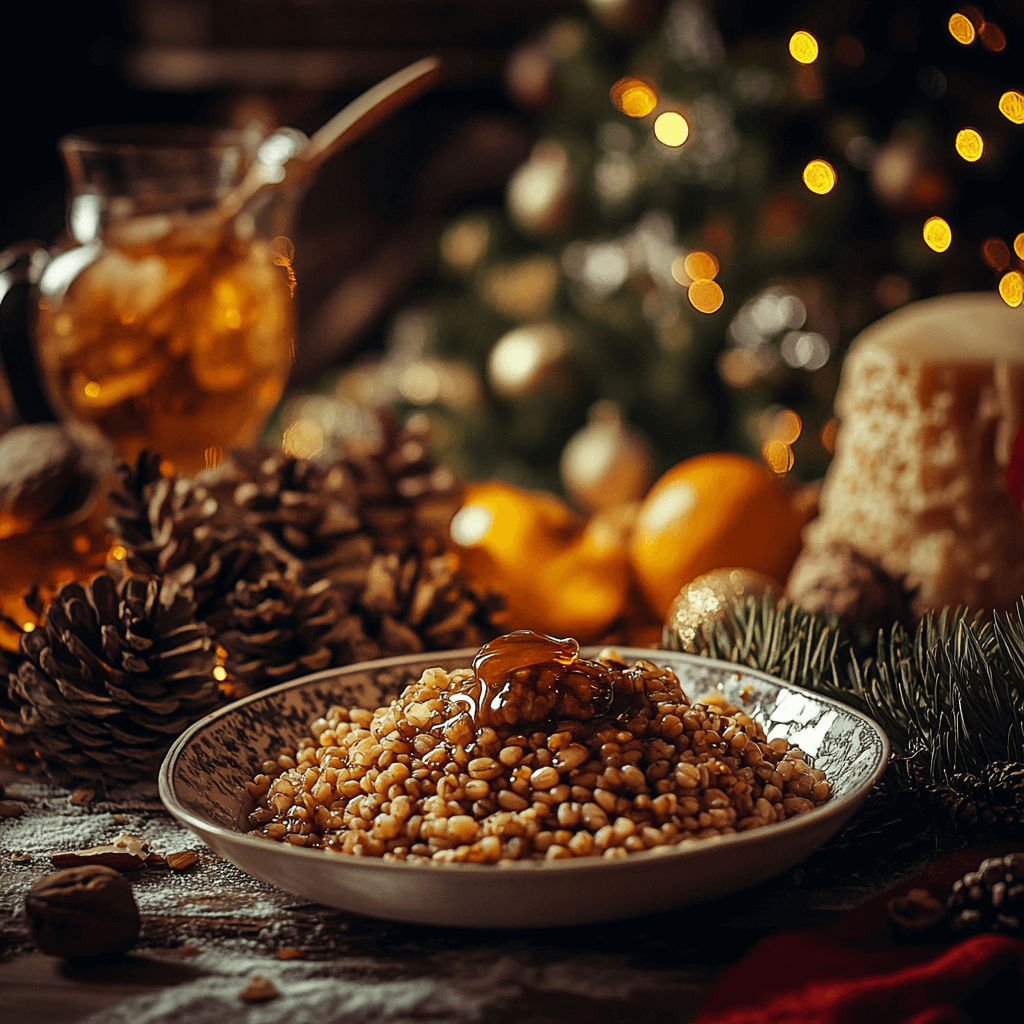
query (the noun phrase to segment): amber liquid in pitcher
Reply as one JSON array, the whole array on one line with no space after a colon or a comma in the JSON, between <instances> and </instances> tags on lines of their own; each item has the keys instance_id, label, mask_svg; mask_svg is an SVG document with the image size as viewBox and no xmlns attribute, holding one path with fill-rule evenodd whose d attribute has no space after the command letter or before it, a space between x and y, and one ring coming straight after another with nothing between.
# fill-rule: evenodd
<instances>
[{"instance_id":1,"label":"amber liquid in pitcher","mask_svg":"<svg viewBox=\"0 0 1024 1024\"><path fill-rule=\"evenodd\" d=\"M122 457L131 460L144 448L156 449L176 471L190 473L218 460L225 448L252 443L282 393L293 360L292 277L288 239L217 237L180 229L159 234L159 218L134 218L112 229L85 266L81 248L54 257L42 280L61 280L61 260L75 276L67 286L42 295L37 326L38 356L56 400L77 418L93 422L118 445Z\"/></svg>"}]
</instances>

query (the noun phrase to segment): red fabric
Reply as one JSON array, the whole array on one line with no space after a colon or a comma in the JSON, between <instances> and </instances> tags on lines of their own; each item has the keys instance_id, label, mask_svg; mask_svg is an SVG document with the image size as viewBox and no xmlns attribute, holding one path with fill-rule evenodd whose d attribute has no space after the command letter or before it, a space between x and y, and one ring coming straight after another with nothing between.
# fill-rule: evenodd
<instances>
[{"instance_id":1,"label":"red fabric","mask_svg":"<svg viewBox=\"0 0 1024 1024\"><path fill-rule=\"evenodd\" d=\"M954 879L975 868L985 856L1001 856L1010 851L1009 847L951 856L872 900L827 929L777 934L760 942L722 978L709 995L691 1024L950 1024L969 1024L978 1019L965 1010L1006 987L1007 975L1018 990L1024 977L1024 941L986 933L951 945L897 945L892 940L885 908L889 901L913 888L925 888L942 899ZM992 1020L1020 1020L1024 1015L1019 1003Z\"/></svg>"}]
</instances>

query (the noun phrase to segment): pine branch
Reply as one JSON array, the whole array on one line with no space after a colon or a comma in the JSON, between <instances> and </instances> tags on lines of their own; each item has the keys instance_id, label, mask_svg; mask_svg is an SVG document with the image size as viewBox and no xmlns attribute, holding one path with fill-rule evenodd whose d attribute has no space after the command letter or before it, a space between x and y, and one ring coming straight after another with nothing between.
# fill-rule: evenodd
<instances>
[{"instance_id":1,"label":"pine branch","mask_svg":"<svg viewBox=\"0 0 1024 1024\"><path fill-rule=\"evenodd\" d=\"M904 773L923 773L925 783L944 783L959 774L980 775L992 762L1024 762L1024 597L1010 613L995 612L989 620L960 608L925 614L911 634L898 623L878 634L873 651L834 618L808 612L791 602L745 598L730 605L724 617L706 626L696 639L699 654L748 665L838 700L874 718L888 735Z\"/></svg>"}]
</instances>

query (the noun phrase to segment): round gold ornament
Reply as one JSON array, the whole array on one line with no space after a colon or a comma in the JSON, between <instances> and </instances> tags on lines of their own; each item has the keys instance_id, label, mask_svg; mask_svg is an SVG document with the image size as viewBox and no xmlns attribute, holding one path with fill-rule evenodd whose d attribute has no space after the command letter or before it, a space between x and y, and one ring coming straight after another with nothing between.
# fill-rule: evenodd
<instances>
[{"instance_id":1,"label":"round gold ornament","mask_svg":"<svg viewBox=\"0 0 1024 1024\"><path fill-rule=\"evenodd\" d=\"M750 596L759 598L767 594L778 596L779 585L767 575L744 568L725 568L711 571L698 577L681 589L671 606L663 630L662 647L692 653L697 653L697 638L708 631L724 615L729 604L739 599Z\"/></svg>"},{"instance_id":2,"label":"round gold ornament","mask_svg":"<svg viewBox=\"0 0 1024 1024\"><path fill-rule=\"evenodd\" d=\"M508 332L497 341L489 354L487 366L487 377L492 390L501 398L514 401L524 398L546 383L566 361L569 347L564 333L558 326L548 323L538 323L515 328Z\"/></svg>"},{"instance_id":3,"label":"round gold ornament","mask_svg":"<svg viewBox=\"0 0 1024 1024\"><path fill-rule=\"evenodd\" d=\"M588 0L587 5L594 17L612 31L630 34L639 34L649 31L654 25L665 6L664 0Z\"/></svg>"},{"instance_id":4,"label":"round gold ornament","mask_svg":"<svg viewBox=\"0 0 1024 1024\"><path fill-rule=\"evenodd\" d=\"M567 151L558 141L544 139L535 144L529 158L512 175L507 185L506 198L509 216L518 227L529 234L544 236L555 235L565 230L570 220L575 203L578 184L572 172Z\"/></svg>"},{"instance_id":5,"label":"round gold ornament","mask_svg":"<svg viewBox=\"0 0 1024 1024\"><path fill-rule=\"evenodd\" d=\"M539 110L545 107L553 98L555 64L549 43L543 39L534 39L520 45L511 52L505 66L504 77L506 88L512 99L521 107L528 110Z\"/></svg>"},{"instance_id":6,"label":"round gold ornament","mask_svg":"<svg viewBox=\"0 0 1024 1024\"><path fill-rule=\"evenodd\" d=\"M588 511L600 512L643 499L653 479L653 461L649 444L639 431L624 423L618 407L613 402L599 402L590 411L590 421L567 441L560 460L560 475L566 490L580 507Z\"/></svg>"}]
</instances>

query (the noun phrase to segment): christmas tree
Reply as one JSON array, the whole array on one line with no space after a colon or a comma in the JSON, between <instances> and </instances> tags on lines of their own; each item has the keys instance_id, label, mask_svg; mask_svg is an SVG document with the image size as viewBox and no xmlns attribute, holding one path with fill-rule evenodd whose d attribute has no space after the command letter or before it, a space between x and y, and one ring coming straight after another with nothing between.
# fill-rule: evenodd
<instances>
[{"instance_id":1,"label":"christmas tree","mask_svg":"<svg viewBox=\"0 0 1024 1024\"><path fill-rule=\"evenodd\" d=\"M1012 305L1019 261L995 231L1009 233L1018 197L977 200L977 193L1020 158L1017 138L997 138L982 161L972 150L1024 119L995 80L1007 36L972 7L953 19L923 3L908 28L904 11L882 23L869 4L814 15L813 31L787 24L723 41L709 6L696 0L659 4L591 0L589 18L562 19L510 55L506 76L510 96L536 117L537 141L529 158L508 180L504 207L465 210L440 238L437 274L393 321L383 356L350 368L329 384L335 398L420 412L428 420L440 456L458 475L565 492L586 510L642 496L654 473L699 452L728 448L762 457L775 472L814 480L828 462L835 430L831 407L843 351L851 336L878 316L918 296L1003 282ZM290 406L285 446L300 455L338 428L338 404L317 399ZM985 206L966 226L964 242L954 213ZM969 117L979 126L972 137L950 134Z\"/></svg>"}]
</instances>

